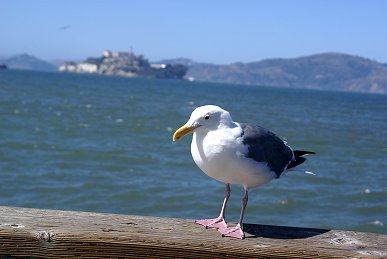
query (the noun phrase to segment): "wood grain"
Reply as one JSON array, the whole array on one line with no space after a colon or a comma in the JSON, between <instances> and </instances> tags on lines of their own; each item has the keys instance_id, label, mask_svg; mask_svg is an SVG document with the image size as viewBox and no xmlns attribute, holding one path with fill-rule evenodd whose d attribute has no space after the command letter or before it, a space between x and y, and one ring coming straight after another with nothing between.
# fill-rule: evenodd
<instances>
[{"instance_id":1,"label":"wood grain","mask_svg":"<svg viewBox=\"0 0 387 259\"><path fill-rule=\"evenodd\" d=\"M0 256L52 258L64 257L71 258L99 258L104 257L121 258L259 258L387 258L387 235L347 231L245 224L246 239L242 240L227 238L223 238L215 229L206 229L196 224L192 220L94 213L6 207L0 207Z\"/></svg>"}]
</instances>

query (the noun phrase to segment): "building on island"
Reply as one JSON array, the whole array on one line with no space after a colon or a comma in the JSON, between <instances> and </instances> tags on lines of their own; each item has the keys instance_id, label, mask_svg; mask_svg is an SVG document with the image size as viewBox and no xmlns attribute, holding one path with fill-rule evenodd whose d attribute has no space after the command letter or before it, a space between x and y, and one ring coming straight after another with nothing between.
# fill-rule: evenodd
<instances>
[{"instance_id":1,"label":"building on island","mask_svg":"<svg viewBox=\"0 0 387 259\"><path fill-rule=\"evenodd\" d=\"M78 64L74 62L66 62L59 67L59 71L64 72L87 73L133 77L139 76L142 77L169 78L181 79L185 76L187 69L184 65L155 64L151 64L141 55L135 55L132 51L128 52L124 52L104 50L101 57L97 58L89 58Z\"/></svg>"},{"instance_id":2,"label":"building on island","mask_svg":"<svg viewBox=\"0 0 387 259\"><path fill-rule=\"evenodd\" d=\"M59 67L59 71L62 72L77 72L77 66L78 66L75 62L69 61L66 62L62 65Z\"/></svg>"}]
</instances>

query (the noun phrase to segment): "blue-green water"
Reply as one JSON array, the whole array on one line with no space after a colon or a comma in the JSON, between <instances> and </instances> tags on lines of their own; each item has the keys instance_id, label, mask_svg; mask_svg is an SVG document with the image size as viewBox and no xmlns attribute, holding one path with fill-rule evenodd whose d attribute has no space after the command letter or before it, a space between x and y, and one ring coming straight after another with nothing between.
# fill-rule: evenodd
<instances>
[{"instance_id":1,"label":"blue-green water","mask_svg":"<svg viewBox=\"0 0 387 259\"><path fill-rule=\"evenodd\" d=\"M135 79L69 74L17 71L0 71L0 205L174 217L191 218L205 218L218 216L224 193L224 185L205 176L195 165L190 154L190 136L178 142L172 142L173 131L186 121L194 107L206 104L216 104L230 111L235 121L257 123L274 131L295 148L304 148L318 153L305 163L304 168L314 172L316 176L293 172L251 192L244 222L252 223L346 229L387 233L387 95L378 95L255 87L190 82ZM228 220L238 221L243 188L232 185L232 193L227 212Z\"/></svg>"}]
</instances>

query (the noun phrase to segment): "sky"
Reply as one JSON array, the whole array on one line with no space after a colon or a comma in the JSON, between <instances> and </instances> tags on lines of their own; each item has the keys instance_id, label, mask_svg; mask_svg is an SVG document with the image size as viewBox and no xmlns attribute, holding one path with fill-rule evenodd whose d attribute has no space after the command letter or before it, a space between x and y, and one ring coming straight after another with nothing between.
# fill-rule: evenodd
<instances>
[{"instance_id":1,"label":"sky","mask_svg":"<svg viewBox=\"0 0 387 259\"><path fill-rule=\"evenodd\" d=\"M151 61L173 58L184 57L199 62L207 62L219 64L228 64L236 62L250 62L270 58L292 58L327 52L337 52L366 57L379 62L387 63L387 0L243 0L239 1L217 0L92 0L0 0L0 56L7 56L24 53L46 60L64 59L69 60L82 60L88 57L99 57L105 49L121 51L128 51L132 48L135 54L142 54Z\"/></svg>"}]
</instances>

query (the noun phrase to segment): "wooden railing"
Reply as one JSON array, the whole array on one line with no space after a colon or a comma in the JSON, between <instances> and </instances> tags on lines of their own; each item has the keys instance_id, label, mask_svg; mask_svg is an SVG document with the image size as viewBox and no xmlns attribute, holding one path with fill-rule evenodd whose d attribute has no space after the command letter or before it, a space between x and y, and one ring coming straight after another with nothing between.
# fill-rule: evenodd
<instances>
[{"instance_id":1,"label":"wooden railing","mask_svg":"<svg viewBox=\"0 0 387 259\"><path fill-rule=\"evenodd\" d=\"M35 258L101 258L105 257L116 258L387 258L387 235L347 231L248 224L243 225L247 236L244 240L224 238L214 229L206 229L194 223L193 220L94 213L6 207L0 207L0 258L26 257Z\"/></svg>"}]
</instances>

